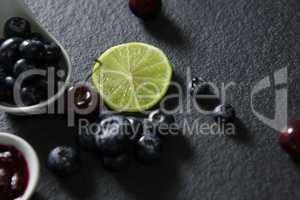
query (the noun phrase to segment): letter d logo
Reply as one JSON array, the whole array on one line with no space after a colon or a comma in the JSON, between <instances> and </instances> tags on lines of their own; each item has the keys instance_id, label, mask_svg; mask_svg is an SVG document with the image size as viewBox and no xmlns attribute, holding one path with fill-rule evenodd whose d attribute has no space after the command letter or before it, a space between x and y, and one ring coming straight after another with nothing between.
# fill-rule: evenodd
<instances>
[{"instance_id":1,"label":"letter d logo","mask_svg":"<svg viewBox=\"0 0 300 200\"><path fill-rule=\"evenodd\" d=\"M253 105L253 98L255 94L261 91L270 87L271 87L270 76L266 77L256 84L253 89L251 93L251 107L254 114L257 118L265 124L274 129L278 131L281 131L285 126L286 128L288 115L287 113L288 111L288 99L287 78L288 76L287 71L287 67L286 67L279 70L274 73L275 85L275 89L277 85L278 86L285 86L275 90L275 115L273 119L268 118L256 111Z\"/></svg>"}]
</instances>

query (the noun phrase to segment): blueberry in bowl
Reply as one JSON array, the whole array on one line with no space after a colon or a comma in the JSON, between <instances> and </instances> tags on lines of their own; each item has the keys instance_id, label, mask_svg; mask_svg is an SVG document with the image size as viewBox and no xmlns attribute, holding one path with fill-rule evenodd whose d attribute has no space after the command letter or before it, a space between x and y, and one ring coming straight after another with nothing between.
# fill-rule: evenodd
<instances>
[{"instance_id":1,"label":"blueberry in bowl","mask_svg":"<svg viewBox=\"0 0 300 200\"><path fill-rule=\"evenodd\" d=\"M21 56L26 59L34 61L42 61L43 59L46 60L45 58L46 52L46 48L44 43L38 40L25 40L19 45L19 49L18 50Z\"/></svg>"},{"instance_id":2,"label":"blueberry in bowl","mask_svg":"<svg viewBox=\"0 0 300 200\"><path fill-rule=\"evenodd\" d=\"M32 70L37 68L34 63L22 58L15 62L15 63L12 70L13 70L13 75L17 78L23 73L27 71Z\"/></svg>"},{"instance_id":3,"label":"blueberry in bowl","mask_svg":"<svg viewBox=\"0 0 300 200\"><path fill-rule=\"evenodd\" d=\"M0 84L0 93L2 97L0 99L0 110L12 114L22 115L27 114L39 114L46 113L50 105L53 105L64 94L70 79L71 70L71 66L69 58L66 52L56 39L49 33L42 28L34 19L31 13L27 13L22 16L8 16L7 12L2 12L0 7L0 18L4 19L0 25ZM23 9L24 5L20 2L16 3L13 7ZM9 9L14 13L14 11L9 5L7 9ZM5 0L5 5L11 3Z\"/></svg>"},{"instance_id":4,"label":"blueberry in bowl","mask_svg":"<svg viewBox=\"0 0 300 200\"><path fill-rule=\"evenodd\" d=\"M4 34L6 38L16 37L20 37L25 38L29 36L31 32L31 26L29 22L23 18L21 17L13 17L11 18L5 22Z\"/></svg>"},{"instance_id":5,"label":"blueberry in bowl","mask_svg":"<svg viewBox=\"0 0 300 200\"><path fill-rule=\"evenodd\" d=\"M9 71L9 68L14 65L14 64L20 57L19 47L20 45L23 41L23 40L24 39L15 37L13 38L8 38L1 44L0 49L0 62L4 65L6 66L7 71Z\"/></svg>"}]
</instances>

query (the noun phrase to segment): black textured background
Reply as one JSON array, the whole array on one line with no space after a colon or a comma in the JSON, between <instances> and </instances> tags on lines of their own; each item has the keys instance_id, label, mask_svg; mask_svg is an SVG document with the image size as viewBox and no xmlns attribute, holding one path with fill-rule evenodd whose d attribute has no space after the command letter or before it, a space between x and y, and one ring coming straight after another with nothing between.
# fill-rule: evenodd
<instances>
[{"instance_id":1,"label":"black textured background","mask_svg":"<svg viewBox=\"0 0 300 200\"><path fill-rule=\"evenodd\" d=\"M227 101L235 106L238 116L244 127L241 130L243 136L239 139L217 136L195 136L187 138L173 138L167 143L162 161L155 166L145 167L133 163L131 167L123 172L115 174L104 171L100 162L92 155L84 154L82 173L70 178L59 179L46 170L44 163L49 150L57 145L74 143L75 130L67 128L64 118L54 117L16 117L0 114L0 130L15 133L24 137L33 145L38 152L42 163L42 175L34 200L125 200L129 199L148 200L170 199L174 200L211 199L251 200L255 199L266 200L300 199L300 166L289 159L276 143L278 133L258 120L251 111L250 102L251 88L261 79L284 67L288 67L289 101L289 118L299 117L300 109L298 105L300 101L299 91L300 59L300 0L165 0L163 15L146 25L129 12L126 0L26 0L26 2L43 25L61 41L70 55L74 69L72 81L83 80L89 74L94 59L111 46L125 42L138 41L150 43L164 50L175 67L175 77L185 86L186 71L188 67L192 67L192 73L219 84L234 81L238 85L228 91ZM259 94L254 103L260 111L269 117L273 115L274 89ZM179 124L184 117L191 122L198 118L203 122L211 122L210 118L192 111L192 114L177 114L176 118Z\"/></svg>"}]
</instances>

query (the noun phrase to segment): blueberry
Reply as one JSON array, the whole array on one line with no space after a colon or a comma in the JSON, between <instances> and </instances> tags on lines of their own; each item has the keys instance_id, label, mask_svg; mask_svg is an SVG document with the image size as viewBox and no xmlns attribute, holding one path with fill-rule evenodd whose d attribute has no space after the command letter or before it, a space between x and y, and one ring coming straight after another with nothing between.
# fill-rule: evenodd
<instances>
[{"instance_id":1,"label":"blueberry","mask_svg":"<svg viewBox=\"0 0 300 200\"><path fill-rule=\"evenodd\" d=\"M135 142L142 136L144 129L144 125L142 121L142 120L132 117L131 117L127 118L127 119L129 123L129 124L127 132L130 140L134 142Z\"/></svg>"},{"instance_id":2,"label":"blueberry","mask_svg":"<svg viewBox=\"0 0 300 200\"><path fill-rule=\"evenodd\" d=\"M5 76L4 83L5 87L10 90L13 90L15 83L15 79L11 76L7 76L6 78Z\"/></svg>"},{"instance_id":3,"label":"blueberry","mask_svg":"<svg viewBox=\"0 0 300 200\"><path fill-rule=\"evenodd\" d=\"M45 57L46 51L45 46L42 42L35 40L24 40L19 47L19 51L20 51L22 57L29 60L40 61L44 59Z\"/></svg>"},{"instance_id":4,"label":"blueberry","mask_svg":"<svg viewBox=\"0 0 300 200\"><path fill-rule=\"evenodd\" d=\"M100 152L101 153L106 156L114 156L127 152L129 149L129 138L127 134L128 126L128 122L127 120L123 118L118 116L113 116L115 117L109 117L101 121L101 134L97 135L96 138L96 143L97 147Z\"/></svg>"},{"instance_id":5,"label":"blueberry","mask_svg":"<svg viewBox=\"0 0 300 200\"><path fill-rule=\"evenodd\" d=\"M0 48L0 62L4 64L8 67L10 67L14 65L15 63L19 58L20 54L18 49L23 40L24 39L18 38L12 38L5 40L2 44ZM11 71L13 70L8 68L8 69L5 70Z\"/></svg>"},{"instance_id":6,"label":"blueberry","mask_svg":"<svg viewBox=\"0 0 300 200\"><path fill-rule=\"evenodd\" d=\"M85 150L92 151L96 149L96 135L97 135L101 134L101 130L99 125L97 128L97 130L91 130L90 127L86 128L83 128L79 130L78 135L78 142L80 146L81 147L85 149Z\"/></svg>"},{"instance_id":7,"label":"blueberry","mask_svg":"<svg viewBox=\"0 0 300 200\"><path fill-rule=\"evenodd\" d=\"M176 127L175 126L175 119L172 115L168 115L164 113L161 110L157 109L159 110L155 110L150 113L148 119L150 123L152 123L152 125L150 124L150 127L153 126L154 129L157 129L151 131L156 131L158 134L163 135L174 134L178 132L178 128Z\"/></svg>"},{"instance_id":8,"label":"blueberry","mask_svg":"<svg viewBox=\"0 0 300 200\"><path fill-rule=\"evenodd\" d=\"M25 38L29 36L31 32L31 26L29 22L25 19L20 17L13 17L9 19L8 19L5 24L4 27L4 33L6 38L14 37L18 37Z\"/></svg>"},{"instance_id":9,"label":"blueberry","mask_svg":"<svg viewBox=\"0 0 300 200\"><path fill-rule=\"evenodd\" d=\"M42 76L36 81L36 85L37 89L42 90L47 90L48 88L48 77L44 76Z\"/></svg>"},{"instance_id":10,"label":"blueberry","mask_svg":"<svg viewBox=\"0 0 300 200\"><path fill-rule=\"evenodd\" d=\"M2 67L0 64L0 83L2 84L4 82L7 75L5 68L6 67Z\"/></svg>"},{"instance_id":11,"label":"blueberry","mask_svg":"<svg viewBox=\"0 0 300 200\"><path fill-rule=\"evenodd\" d=\"M110 129L108 128L116 126L128 125L128 121L127 118L126 118L122 116L108 116L104 118L103 118L100 125L101 125L101 127L105 129Z\"/></svg>"},{"instance_id":12,"label":"blueberry","mask_svg":"<svg viewBox=\"0 0 300 200\"><path fill-rule=\"evenodd\" d=\"M115 157L103 157L103 164L106 169L112 171L120 171L126 167L128 165L129 161L129 156L126 154L122 154Z\"/></svg>"},{"instance_id":13,"label":"blueberry","mask_svg":"<svg viewBox=\"0 0 300 200\"><path fill-rule=\"evenodd\" d=\"M155 16L157 14L158 14L161 9L162 5L162 1L160 0L129 0L129 7L134 14L138 17L145 19L148 19Z\"/></svg>"},{"instance_id":14,"label":"blueberry","mask_svg":"<svg viewBox=\"0 0 300 200\"><path fill-rule=\"evenodd\" d=\"M227 104L220 104L222 105L217 106L212 113L212 117L214 118L216 122L225 122L223 123L233 122L236 116L234 108L231 105Z\"/></svg>"},{"instance_id":15,"label":"blueberry","mask_svg":"<svg viewBox=\"0 0 300 200\"><path fill-rule=\"evenodd\" d=\"M149 134L153 135L157 137L161 137L162 136L159 131L159 124L157 123L155 123L149 120L150 119L145 119L143 122L143 127L144 127L142 135L143 134Z\"/></svg>"},{"instance_id":16,"label":"blueberry","mask_svg":"<svg viewBox=\"0 0 300 200\"><path fill-rule=\"evenodd\" d=\"M60 48L57 44L53 43L45 45L46 51L45 57L45 61L53 63L58 62L60 58L61 53L61 49Z\"/></svg>"},{"instance_id":17,"label":"blueberry","mask_svg":"<svg viewBox=\"0 0 300 200\"><path fill-rule=\"evenodd\" d=\"M37 32L34 32L30 34L28 38L28 39L33 40L40 41L44 43L46 42L46 41L43 36L43 35Z\"/></svg>"},{"instance_id":18,"label":"blueberry","mask_svg":"<svg viewBox=\"0 0 300 200\"><path fill-rule=\"evenodd\" d=\"M7 96L7 91L11 89L6 86L7 82L6 84L7 79L6 81L7 74L5 70L5 69L0 66L0 100L2 101L6 100ZM12 92L9 93L12 94Z\"/></svg>"},{"instance_id":19,"label":"blueberry","mask_svg":"<svg viewBox=\"0 0 300 200\"><path fill-rule=\"evenodd\" d=\"M3 81L5 77L4 75L12 75L13 67L9 66L6 64L4 64L0 63L0 82L4 82Z\"/></svg>"},{"instance_id":20,"label":"blueberry","mask_svg":"<svg viewBox=\"0 0 300 200\"><path fill-rule=\"evenodd\" d=\"M36 66L32 63L29 62L25 59L21 59L17 61L14 66L13 73L15 78L18 78L20 74L24 73L24 72L29 70L36 69Z\"/></svg>"},{"instance_id":21,"label":"blueberry","mask_svg":"<svg viewBox=\"0 0 300 200\"><path fill-rule=\"evenodd\" d=\"M153 123L157 123L162 124L162 123L167 124L175 123L175 118L171 115L167 115L165 114L160 110L159 109L157 110L152 111L149 115L149 121Z\"/></svg>"},{"instance_id":22,"label":"blueberry","mask_svg":"<svg viewBox=\"0 0 300 200\"><path fill-rule=\"evenodd\" d=\"M0 96L1 94L0 100L9 103L14 104L12 103L13 99L13 91L15 84L15 79L11 76L7 76L4 78L5 79L0 81Z\"/></svg>"},{"instance_id":23,"label":"blueberry","mask_svg":"<svg viewBox=\"0 0 300 200\"><path fill-rule=\"evenodd\" d=\"M188 89L191 96L200 95L214 95L214 90L209 83L203 80L202 78L198 77L194 77L190 83L189 82Z\"/></svg>"},{"instance_id":24,"label":"blueberry","mask_svg":"<svg viewBox=\"0 0 300 200\"><path fill-rule=\"evenodd\" d=\"M34 84L37 91L38 92L41 99L41 101L46 100L48 96L48 82L47 77L39 77L41 78L37 78L34 82L35 82Z\"/></svg>"},{"instance_id":25,"label":"blueberry","mask_svg":"<svg viewBox=\"0 0 300 200\"><path fill-rule=\"evenodd\" d=\"M2 38L0 38L0 47L6 39Z\"/></svg>"},{"instance_id":26,"label":"blueberry","mask_svg":"<svg viewBox=\"0 0 300 200\"><path fill-rule=\"evenodd\" d=\"M21 96L22 104L24 104L26 106L30 106L38 104L42 101L42 97L39 91L34 87L23 87L21 90Z\"/></svg>"},{"instance_id":27,"label":"blueberry","mask_svg":"<svg viewBox=\"0 0 300 200\"><path fill-rule=\"evenodd\" d=\"M150 164L157 160L161 157L162 145L161 139L158 137L152 134L146 133L148 134L144 134L139 140L136 145L136 156L137 160L141 162L146 164Z\"/></svg>"},{"instance_id":28,"label":"blueberry","mask_svg":"<svg viewBox=\"0 0 300 200\"><path fill-rule=\"evenodd\" d=\"M192 86L195 86L201 83L201 82L205 82L204 81L201 77L196 77L192 78L192 82L191 80Z\"/></svg>"},{"instance_id":29,"label":"blueberry","mask_svg":"<svg viewBox=\"0 0 300 200\"><path fill-rule=\"evenodd\" d=\"M55 173L62 176L69 175L75 173L79 170L80 166L80 161L78 153L74 148L67 146L59 146L54 149L49 153L47 163L48 168Z\"/></svg>"}]
</instances>

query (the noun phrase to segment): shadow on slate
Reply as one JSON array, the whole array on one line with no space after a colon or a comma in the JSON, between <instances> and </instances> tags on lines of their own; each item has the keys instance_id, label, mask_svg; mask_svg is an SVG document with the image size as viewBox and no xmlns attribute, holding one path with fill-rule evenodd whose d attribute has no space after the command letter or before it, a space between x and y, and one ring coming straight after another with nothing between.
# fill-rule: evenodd
<instances>
[{"instance_id":1,"label":"shadow on slate","mask_svg":"<svg viewBox=\"0 0 300 200\"><path fill-rule=\"evenodd\" d=\"M134 162L127 171L119 173L114 173L115 177L123 188L137 199L150 200L156 199L154 200L176 199L176 194L180 187L180 178L179 169L182 164L189 161L192 155L192 151L189 144L188 139L180 134L180 136L172 136L165 138L164 143L163 153L162 157L158 163L148 166L144 166L138 163Z\"/></svg>"},{"instance_id":2,"label":"shadow on slate","mask_svg":"<svg viewBox=\"0 0 300 200\"><path fill-rule=\"evenodd\" d=\"M20 136L25 138L36 150L41 159L46 159L49 151L55 147L61 145L75 145L74 129L67 127L67 120L63 116L55 115L47 115L25 116L19 116L7 115L9 122L13 128L15 133Z\"/></svg>"},{"instance_id":3,"label":"shadow on slate","mask_svg":"<svg viewBox=\"0 0 300 200\"><path fill-rule=\"evenodd\" d=\"M46 200L46 198L44 198L41 194L37 193L36 193L29 199L32 200Z\"/></svg>"},{"instance_id":4,"label":"shadow on slate","mask_svg":"<svg viewBox=\"0 0 300 200\"><path fill-rule=\"evenodd\" d=\"M67 126L67 120L64 116L56 115L23 116L19 116L7 115L10 123L16 133L17 134L25 139L33 146L37 153L40 160L42 171L46 168L46 164L49 152L54 148L61 145L68 145L73 147L78 148L76 142L76 135L77 131L76 128L71 128ZM56 177L61 187L72 196L76 199L84 199L88 197L91 193L95 192L93 181L90 177L90 175L94 169L89 165L95 164L93 160L91 163L88 155L81 155L85 153L80 151L79 150L81 161L81 163L88 163L80 169L80 173L67 177ZM42 196L39 194L35 194L32 200L43 200ZM84 190L80 187L83 185L90 185L90 187L85 187ZM79 180L81 184L77 184ZM54 178L56 176L53 174Z\"/></svg>"},{"instance_id":5,"label":"shadow on slate","mask_svg":"<svg viewBox=\"0 0 300 200\"><path fill-rule=\"evenodd\" d=\"M219 98L215 98L207 99L201 98L203 99L198 99L194 101L196 101L196 105L201 109L207 111L212 111L221 103Z\"/></svg>"},{"instance_id":6,"label":"shadow on slate","mask_svg":"<svg viewBox=\"0 0 300 200\"><path fill-rule=\"evenodd\" d=\"M177 111L177 110L179 106L183 106L181 105L180 104L181 98L186 95L183 89L184 85L183 81L179 79L178 75L175 73L173 73L172 82L168 90L164 98L156 105L150 110L153 110L163 108L171 114L179 113ZM178 89L175 84L177 84L181 86L182 91L181 91ZM181 92L184 93L182 95L181 93ZM172 84L172 83L176 83L174 84Z\"/></svg>"},{"instance_id":7,"label":"shadow on slate","mask_svg":"<svg viewBox=\"0 0 300 200\"><path fill-rule=\"evenodd\" d=\"M59 177L60 185L64 190L72 196L72 199L76 200L89 199L90 195L95 193L97 189L96 180L93 178L91 178L93 174L96 174L95 170L97 169L97 174L102 173L103 173L103 171L100 166L99 160L93 159L91 155L93 153L83 152L84 151L80 152L81 166L79 173L77 173L71 176L66 177L68 178L63 177ZM82 186L87 186L83 188ZM80 184L77 183L80 182Z\"/></svg>"},{"instance_id":8,"label":"shadow on slate","mask_svg":"<svg viewBox=\"0 0 300 200\"><path fill-rule=\"evenodd\" d=\"M177 98L182 98L182 95L185 96L185 94L179 94L181 93L179 89L178 89L176 85L178 84L182 88L184 85L176 73L173 73L173 76L171 85L170 86L164 99L159 103L158 107L161 106L168 111L172 111L176 111L180 105L180 99ZM172 83L176 83L174 84L172 84ZM183 90L182 92L184 92ZM173 112L175 113L177 112Z\"/></svg>"},{"instance_id":9,"label":"shadow on slate","mask_svg":"<svg viewBox=\"0 0 300 200\"><path fill-rule=\"evenodd\" d=\"M148 32L152 35L159 40L167 43L173 46L185 46L189 43L187 39L185 38L181 29L172 21L166 16L162 14L160 14L153 20L147 20L142 23L144 26L147 32Z\"/></svg>"},{"instance_id":10,"label":"shadow on slate","mask_svg":"<svg viewBox=\"0 0 300 200\"><path fill-rule=\"evenodd\" d=\"M234 141L239 142L245 144L249 144L253 143L253 137L252 137L244 123L238 118L236 118L234 122L236 128L237 134L234 136L233 137Z\"/></svg>"}]
</instances>

